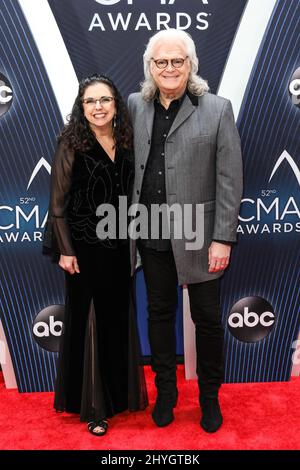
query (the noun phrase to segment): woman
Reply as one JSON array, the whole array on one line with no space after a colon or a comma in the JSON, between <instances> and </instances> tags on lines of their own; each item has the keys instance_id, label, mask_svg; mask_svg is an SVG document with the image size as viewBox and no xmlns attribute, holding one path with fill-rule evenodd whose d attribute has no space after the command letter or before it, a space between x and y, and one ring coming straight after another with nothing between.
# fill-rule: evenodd
<instances>
[{"instance_id":1,"label":"woman","mask_svg":"<svg viewBox=\"0 0 300 470\"><path fill-rule=\"evenodd\" d=\"M118 212L118 196L129 196L133 177L132 144L132 130L127 111L121 96L113 82L103 75L94 75L81 80L79 90L68 122L60 137L52 169L49 217L44 239L44 252L59 260L59 265L65 270L66 286L66 299L64 329L58 366L54 405L57 411L80 413L80 420L88 422L88 430L98 437L106 433L108 426L107 418L128 409L133 411L147 407L147 396L142 368L139 364L139 349L134 314L130 276L129 242L124 240L97 237L96 228L100 218L96 216L96 208L103 203L112 205Z\"/></svg>"}]
</instances>

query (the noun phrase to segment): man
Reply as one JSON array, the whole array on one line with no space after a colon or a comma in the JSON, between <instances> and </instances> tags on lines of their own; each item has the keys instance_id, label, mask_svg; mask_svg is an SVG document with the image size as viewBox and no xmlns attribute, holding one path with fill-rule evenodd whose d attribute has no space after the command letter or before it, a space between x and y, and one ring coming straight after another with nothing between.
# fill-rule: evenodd
<instances>
[{"instance_id":1,"label":"man","mask_svg":"<svg viewBox=\"0 0 300 470\"><path fill-rule=\"evenodd\" d=\"M204 243L202 249L188 250L184 236L179 240L170 229L170 239L164 239L161 226L159 238L138 239L137 245L141 258L147 288L149 321L149 338L152 355L152 368L156 375L157 398L152 414L153 421L159 426L167 426L174 418L173 409L177 403L175 317L177 297L177 284L187 284L189 294L192 319L196 328L197 371L202 413L201 426L207 432L214 432L222 425L222 416L218 399L218 393L223 377L222 355L224 334L221 319L219 301L219 279L228 265L232 242L236 241L236 226L242 191L242 168L240 142L229 101L208 93L208 85L197 75L198 65L194 42L185 31L170 29L156 33L150 40L144 54L144 65L145 79L140 93L130 95L128 103L134 127L135 143L135 180L133 196L133 203L143 203L150 212L152 204L179 204L183 207L187 204L204 204ZM132 239L132 264L135 265L136 245Z\"/></svg>"}]
</instances>

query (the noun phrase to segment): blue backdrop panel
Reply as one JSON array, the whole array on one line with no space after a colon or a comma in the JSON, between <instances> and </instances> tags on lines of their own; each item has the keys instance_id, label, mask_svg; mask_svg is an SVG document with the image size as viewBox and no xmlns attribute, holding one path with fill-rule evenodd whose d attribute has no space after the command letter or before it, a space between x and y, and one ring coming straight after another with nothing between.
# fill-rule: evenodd
<instances>
[{"instance_id":1,"label":"blue backdrop panel","mask_svg":"<svg viewBox=\"0 0 300 470\"><path fill-rule=\"evenodd\" d=\"M269 335L262 341L249 343L238 341L226 330L226 380L231 382L287 380L290 376L292 364L291 358L293 353L292 342L298 338L300 317L299 312L300 299L299 294L299 251L300 213L299 200L300 178L299 166L300 143L299 109L293 103L289 93L289 84L294 71L299 67L299 24L300 2L287 0L278 2L267 30L253 70L243 102L238 124L242 141L245 179L244 200L241 210L241 219L239 229L239 242L234 253L231 265L223 280L222 291L223 312L225 324L231 307L238 299L250 296L258 296L268 301L275 311L275 323ZM269 181L276 163L284 151L288 152L296 166L294 171L286 158Z\"/></svg>"},{"instance_id":2,"label":"blue backdrop panel","mask_svg":"<svg viewBox=\"0 0 300 470\"><path fill-rule=\"evenodd\" d=\"M0 292L0 312L14 367L19 391L35 391L52 390L55 373L55 355L39 347L34 340L31 327L33 318L46 304L61 303L63 279L60 273L41 256L41 235L43 230L41 226L46 215L48 200L49 175L43 165L28 189L27 187L37 163L43 158L50 162L53 156L56 138L62 125L62 119L53 95L47 75L17 1L7 1L1 3L0 16L1 20L0 37L1 52L0 57L0 70L10 81L13 91L13 103L9 111L1 116L0 135L1 156L0 163L0 231L1 269Z\"/></svg>"}]
</instances>

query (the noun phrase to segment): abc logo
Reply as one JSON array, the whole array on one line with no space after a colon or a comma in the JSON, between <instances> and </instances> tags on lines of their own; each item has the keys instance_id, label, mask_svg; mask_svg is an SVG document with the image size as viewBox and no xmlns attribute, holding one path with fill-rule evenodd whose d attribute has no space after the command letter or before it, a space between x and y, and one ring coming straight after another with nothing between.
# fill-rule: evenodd
<instances>
[{"instance_id":1,"label":"abc logo","mask_svg":"<svg viewBox=\"0 0 300 470\"><path fill-rule=\"evenodd\" d=\"M12 88L9 81L4 75L0 73L0 116L1 116L6 113L9 109L12 103L13 99L13 93Z\"/></svg>"},{"instance_id":2,"label":"abc logo","mask_svg":"<svg viewBox=\"0 0 300 470\"><path fill-rule=\"evenodd\" d=\"M229 330L232 335L239 340L245 342L256 342L262 340L269 334L273 327L275 322L275 317L273 308L265 299L258 297L245 297L234 304L228 316L228 320L227 321Z\"/></svg>"},{"instance_id":3,"label":"abc logo","mask_svg":"<svg viewBox=\"0 0 300 470\"><path fill-rule=\"evenodd\" d=\"M60 336L61 337L63 330L64 306L60 305L52 305L39 312L39 313L35 318L32 327L33 335L35 340L39 346L48 351L55 352L59 351Z\"/></svg>"},{"instance_id":4,"label":"abc logo","mask_svg":"<svg viewBox=\"0 0 300 470\"><path fill-rule=\"evenodd\" d=\"M289 93L293 104L300 108L300 66L293 74L290 81L289 86Z\"/></svg>"}]
</instances>

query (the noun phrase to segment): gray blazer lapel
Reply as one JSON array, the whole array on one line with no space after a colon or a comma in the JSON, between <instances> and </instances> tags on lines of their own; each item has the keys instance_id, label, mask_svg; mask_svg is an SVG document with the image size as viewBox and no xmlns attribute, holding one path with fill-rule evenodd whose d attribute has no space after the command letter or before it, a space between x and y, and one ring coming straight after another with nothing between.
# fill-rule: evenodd
<instances>
[{"instance_id":1,"label":"gray blazer lapel","mask_svg":"<svg viewBox=\"0 0 300 470\"><path fill-rule=\"evenodd\" d=\"M152 102L147 102L145 103L146 127L148 132L149 138L150 140L152 136L153 125L154 115L154 103Z\"/></svg>"},{"instance_id":2,"label":"gray blazer lapel","mask_svg":"<svg viewBox=\"0 0 300 470\"><path fill-rule=\"evenodd\" d=\"M191 102L190 98L186 95L182 104L174 121L169 132L168 137L195 111L195 107Z\"/></svg>"}]
</instances>

